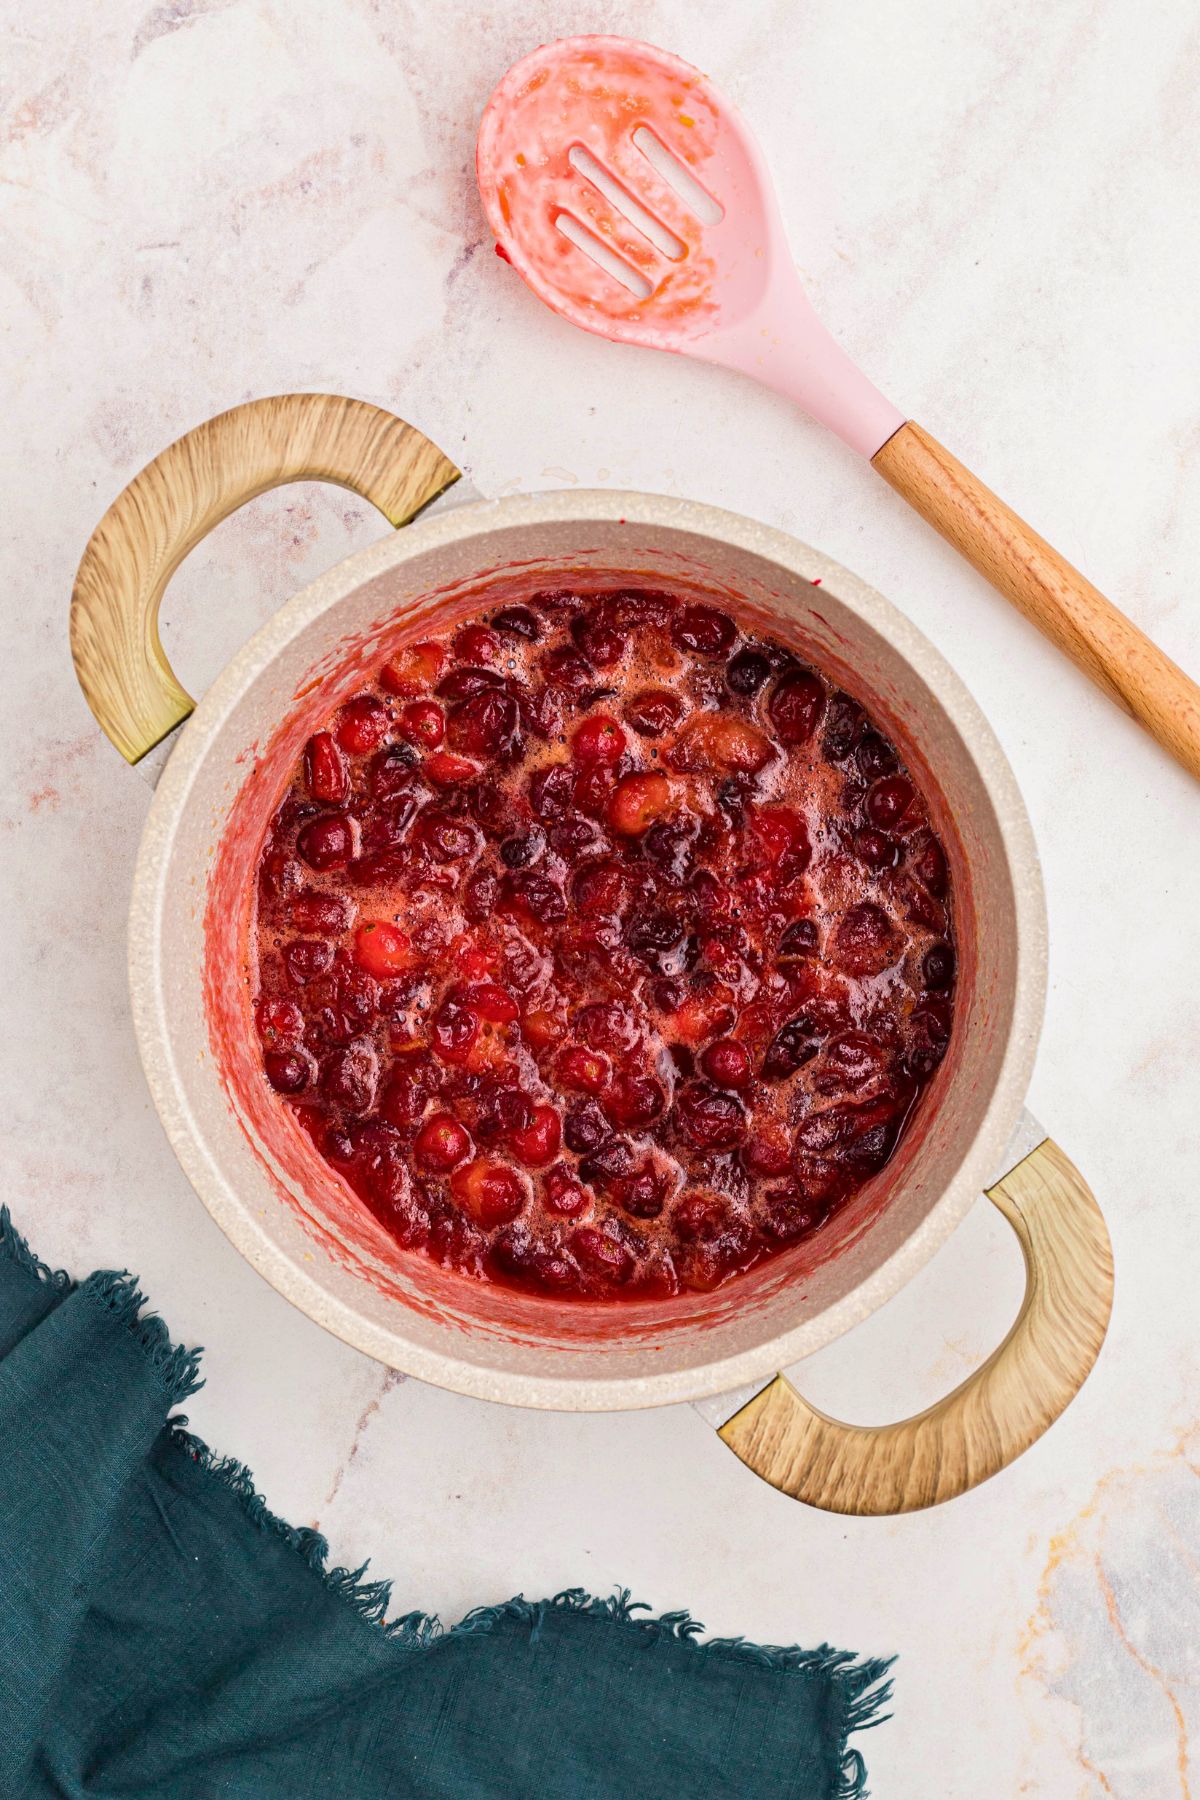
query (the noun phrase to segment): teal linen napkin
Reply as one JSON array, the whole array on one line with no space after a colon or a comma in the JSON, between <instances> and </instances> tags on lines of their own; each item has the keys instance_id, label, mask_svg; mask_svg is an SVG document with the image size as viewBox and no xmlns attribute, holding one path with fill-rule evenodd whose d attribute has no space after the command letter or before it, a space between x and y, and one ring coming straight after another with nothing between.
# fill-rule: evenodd
<instances>
[{"instance_id":1,"label":"teal linen napkin","mask_svg":"<svg viewBox=\"0 0 1200 1800\"><path fill-rule=\"evenodd\" d=\"M270 1515L242 1464L216 1458L167 1411L198 1388L198 1353L171 1346L163 1322L146 1314L133 1277L102 1271L79 1285L37 1262L0 1208L0 1795L27 1800L326 1800L468 1800L625 1800L646 1794L678 1800L858 1800L866 1794L864 1764L847 1735L877 1721L889 1692L884 1661L857 1661L845 1652L757 1647L738 1639L697 1642L702 1628L682 1612L645 1620L624 1593L598 1602L575 1590L535 1604L519 1598L471 1613L450 1631L418 1612L385 1623L390 1589L359 1570L327 1569L325 1540Z\"/></svg>"}]
</instances>

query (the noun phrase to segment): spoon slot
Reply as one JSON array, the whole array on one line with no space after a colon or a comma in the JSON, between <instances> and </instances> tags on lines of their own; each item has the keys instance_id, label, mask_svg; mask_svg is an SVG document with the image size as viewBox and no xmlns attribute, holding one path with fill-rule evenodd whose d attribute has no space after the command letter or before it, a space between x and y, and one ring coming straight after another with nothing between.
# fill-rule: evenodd
<instances>
[{"instance_id":1,"label":"spoon slot","mask_svg":"<svg viewBox=\"0 0 1200 1800\"><path fill-rule=\"evenodd\" d=\"M568 160L581 176L595 187L652 246L671 261L680 261L686 254L686 246L670 229L619 182L583 145L575 144L568 153Z\"/></svg>"},{"instance_id":2,"label":"spoon slot","mask_svg":"<svg viewBox=\"0 0 1200 1800\"><path fill-rule=\"evenodd\" d=\"M663 141L655 132L645 125L639 125L632 134L633 143L653 169L675 192L701 224L711 226L720 223L724 216L724 208L699 182L688 167Z\"/></svg>"},{"instance_id":3,"label":"spoon slot","mask_svg":"<svg viewBox=\"0 0 1200 1800\"><path fill-rule=\"evenodd\" d=\"M562 211L554 219L555 228L604 272L608 274L637 299L646 300L653 290L651 282L572 214Z\"/></svg>"}]
</instances>

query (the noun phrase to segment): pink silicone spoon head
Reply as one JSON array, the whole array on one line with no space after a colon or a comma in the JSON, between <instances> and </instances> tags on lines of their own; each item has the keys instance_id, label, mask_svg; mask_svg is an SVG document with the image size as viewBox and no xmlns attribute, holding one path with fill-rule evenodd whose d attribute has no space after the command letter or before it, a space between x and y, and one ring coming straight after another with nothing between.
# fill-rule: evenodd
<instances>
[{"instance_id":1,"label":"pink silicone spoon head","mask_svg":"<svg viewBox=\"0 0 1200 1800\"><path fill-rule=\"evenodd\" d=\"M566 38L540 48L509 69L488 102L477 139L477 173L481 197L498 246L539 298L574 324L615 340L681 353L735 368L790 396L864 455L870 456L905 422L827 333L807 300L789 253L769 177L757 144L735 111L697 69L656 47L616 36Z\"/></svg>"}]
</instances>

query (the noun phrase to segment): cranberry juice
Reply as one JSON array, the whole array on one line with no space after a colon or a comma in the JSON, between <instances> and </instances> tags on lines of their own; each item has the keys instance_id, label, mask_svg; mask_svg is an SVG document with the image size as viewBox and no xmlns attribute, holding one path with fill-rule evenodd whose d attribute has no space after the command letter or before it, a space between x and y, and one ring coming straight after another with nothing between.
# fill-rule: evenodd
<instances>
[{"instance_id":1,"label":"cranberry juice","mask_svg":"<svg viewBox=\"0 0 1200 1800\"><path fill-rule=\"evenodd\" d=\"M661 1296L713 1287L812 1233L887 1162L950 1038L955 970L947 863L919 789L861 706L775 641L745 634L724 611L664 592L557 590L402 650L308 742L262 846L249 970L265 1076L325 1157L400 1244L471 1276L565 1297Z\"/></svg>"}]
</instances>

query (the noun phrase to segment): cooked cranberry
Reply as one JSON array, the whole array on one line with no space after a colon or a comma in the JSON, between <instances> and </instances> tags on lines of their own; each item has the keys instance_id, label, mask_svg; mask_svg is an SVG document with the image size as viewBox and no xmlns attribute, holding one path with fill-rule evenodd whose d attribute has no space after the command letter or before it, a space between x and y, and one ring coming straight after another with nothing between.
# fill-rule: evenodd
<instances>
[{"instance_id":1,"label":"cooked cranberry","mask_svg":"<svg viewBox=\"0 0 1200 1800\"><path fill-rule=\"evenodd\" d=\"M594 1151L612 1135L612 1129L599 1105L594 1101L587 1101L571 1107L566 1117L564 1135L567 1148L584 1156Z\"/></svg>"},{"instance_id":2,"label":"cooked cranberry","mask_svg":"<svg viewBox=\"0 0 1200 1800\"><path fill-rule=\"evenodd\" d=\"M380 672L380 680L386 691L399 696L408 697L428 691L437 680L446 656L445 647L434 641L427 641L404 647Z\"/></svg>"},{"instance_id":3,"label":"cooked cranberry","mask_svg":"<svg viewBox=\"0 0 1200 1800\"><path fill-rule=\"evenodd\" d=\"M865 1031L853 1029L838 1034L830 1039L824 1047L813 1085L818 1092L834 1093L842 1089L856 1090L883 1073L889 1062L888 1051Z\"/></svg>"},{"instance_id":4,"label":"cooked cranberry","mask_svg":"<svg viewBox=\"0 0 1200 1800\"><path fill-rule=\"evenodd\" d=\"M586 818L578 814L569 813L549 826L547 837L551 848L560 855L573 861L581 854L598 850L605 847L605 841L595 821Z\"/></svg>"},{"instance_id":5,"label":"cooked cranberry","mask_svg":"<svg viewBox=\"0 0 1200 1800\"><path fill-rule=\"evenodd\" d=\"M856 752L857 767L869 782L892 773L897 767L898 759L890 744L877 733L869 732L862 737Z\"/></svg>"},{"instance_id":6,"label":"cooked cranberry","mask_svg":"<svg viewBox=\"0 0 1200 1800\"><path fill-rule=\"evenodd\" d=\"M501 653L500 643L493 632L478 624L468 624L456 634L453 645L453 653L460 663L471 665L487 665L497 661Z\"/></svg>"},{"instance_id":7,"label":"cooked cranberry","mask_svg":"<svg viewBox=\"0 0 1200 1800\"><path fill-rule=\"evenodd\" d=\"M648 1220L660 1217L664 1207L667 1185L660 1173L650 1166L613 1185L614 1197L625 1213L634 1218Z\"/></svg>"},{"instance_id":8,"label":"cooked cranberry","mask_svg":"<svg viewBox=\"0 0 1200 1800\"><path fill-rule=\"evenodd\" d=\"M282 951L284 963L289 976L294 983L303 985L325 975L333 965L335 953L333 944L326 940L298 939L285 944Z\"/></svg>"},{"instance_id":9,"label":"cooked cranberry","mask_svg":"<svg viewBox=\"0 0 1200 1800\"><path fill-rule=\"evenodd\" d=\"M894 866L898 859L898 845L881 831L871 828L866 828L855 833L854 844L855 853L867 867L877 871Z\"/></svg>"},{"instance_id":10,"label":"cooked cranberry","mask_svg":"<svg viewBox=\"0 0 1200 1800\"><path fill-rule=\"evenodd\" d=\"M354 955L359 965L373 975L383 978L396 976L411 968L417 959L408 934L389 922L381 920L366 920L357 930L354 943Z\"/></svg>"},{"instance_id":11,"label":"cooked cranberry","mask_svg":"<svg viewBox=\"0 0 1200 1800\"><path fill-rule=\"evenodd\" d=\"M592 680L594 671L587 659L576 650L568 646L542 654L540 666L547 683L552 686L575 691L587 687Z\"/></svg>"},{"instance_id":12,"label":"cooked cranberry","mask_svg":"<svg viewBox=\"0 0 1200 1800\"><path fill-rule=\"evenodd\" d=\"M676 1205L671 1216L671 1223L680 1240L686 1243L711 1240L717 1236L727 1222L728 1214L725 1204L710 1193L692 1192L685 1195Z\"/></svg>"},{"instance_id":13,"label":"cooked cranberry","mask_svg":"<svg viewBox=\"0 0 1200 1800\"><path fill-rule=\"evenodd\" d=\"M478 923L489 919L494 912L500 891L500 880L494 871L485 867L478 867L471 874L464 889L463 898L464 911L468 919Z\"/></svg>"},{"instance_id":14,"label":"cooked cranberry","mask_svg":"<svg viewBox=\"0 0 1200 1800\"><path fill-rule=\"evenodd\" d=\"M440 706L433 700L416 700L405 705L400 713L399 727L402 735L409 741L425 749L436 749L441 743L445 735L445 716Z\"/></svg>"},{"instance_id":15,"label":"cooked cranberry","mask_svg":"<svg viewBox=\"0 0 1200 1800\"><path fill-rule=\"evenodd\" d=\"M823 1200L806 1198L793 1188L770 1190L765 1197L761 1229L771 1240L780 1245L790 1244L809 1234L819 1226L827 1215L828 1207Z\"/></svg>"},{"instance_id":16,"label":"cooked cranberry","mask_svg":"<svg viewBox=\"0 0 1200 1800\"><path fill-rule=\"evenodd\" d=\"M510 606L502 609L493 616L491 623L494 630L508 636L531 642L537 642L542 634L542 629L534 613L526 606Z\"/></svg>"},{"instance_id":17,"label":"cooked cranberry","mask_svg":"<svg viewBox=\"0 0 1200 1800\"><path fill-rule=\"evenodd\" d=\"M486 1230L508 1223L520 1215L527 1203L527 1192L520 1178L507 1166L476 1160L457 1169L451 1178L451 1190L454 1196L466 1209L472 1218Z\"/></svg>"},{"instance_id":18,"label":"cooked cranberry","mask_svg":"<svg viewBox=\"0 0 1200 1800\"><path fill-rule=\"evenodd\" d=\"M929 1001L914 1012L909 1022L910 1044L905 1060L905 1065L910 1074L920 1079L927 1078L944 1057L948 1042L950 1026L949 1005L944 1001Z\"/></svg>"},{"instance_id":19,"label":"cooked cranberry","mask_svg":"<svg viewBox=\"0 0 1200 1800\"><path fill-rule=\"evenodd\" d=\"M899 934L887 913L875 903L867 901L856 904L846 911L833 934L833 955L838 965L852 975L860 977L879 974L896 961L900 948Z\"/></svg>"},{"instance_id":20,"label":"cooked cranberry","mask_svg":"<svg viewBox=\"0 0 1200 1800\"><path fill-rule=\"evenodd\" d=\"M510 1131L508 1140L514 1155L520 1162L530 1167L542 1167L550 1163L558 1154L562 1137L561 1120L554 1108L544 1105L533 1107L531 1121L521 1128Z\"/></svg>"},{"instance_id":21,"label":"cooked cranberry","mask_svg":"<svg viewBox=\"0 0 1200 1800\"><path fill-rule=\"evenodd\" d=\"M827 707L821 745L823 755L831 762L844 762L858 745L864 729L865 718L861 707L847 695L837 694L830 699Z\"/></svg>"},{"instance_id":22,"label":"cooked cranberry","mask_svg":"<svg viewBox=\"0 0 1200 1800\"><path fill-rule=\"evenodd\" d=\"M509 750L517 738L520 724L519 704L511 695L498 691L481 692L454 709L450 717L448 730L449 740L454 749L470 756L494 758Z\"/></svg>"},{"instance_id":23,"label":"cooked cranberry","mask_svg":"<svg viewBox=\"0 0 1200 1800\"><path fill-rule=\"evenodd\" d=\"M657 964L662 954L672 950L681 943L685 935L685 927L681 920L669 911L658 909L654 910L640 910L631 916L625 932L625 940L631 950L647 961Z\"/></svg>"},{"instance_id":24,"label":"cooked cranberry","mask_svg":"<svg viewBox=\"0 0 1200 1800\"><path fill-rule=\"evenodd\" d=\"M617 786L607 807L607 820L611 828L623 835L638 836L673 809L673 794L670 782L665 776L654 774L634 774L625 777Z\"/></svg>"},{"instance_id":25,"label":"cooked cranberry","mask_svg":"<svg viewBox=\"0 0 1200 1800\"><path fill-rule=\"evenodd\" d=\"M450 1114L438 1114L426 1121L418 1134L413 1147L413 1156L419 1166L433 1173L448 1173L470 1153L470 1139L463 1127Z\"/></svg>"},{"instance_id":26,"label":"cooked cranberry","mask_svg":"<svg viewBox=\"0 0 1200 1800\"><path fill-rule=\"evenodd\" d=\"M264 1068L272 1087L278 1092L289 1095L299 1093L307 1087L314 1070L312 1058L304 1051L292 1050L268 1050L264 1056Z\"/></svg>"},{"instance_id":27,"label":"cooked cranberry","mask_svg":"<svg viewBox=\"0 0 1200 1800\"><path fill-rule=\"evenodd\" d=\"M510 869L524 868L537 861L544 851L546 840L544 830L535 826L529 830L504 839L500 846L500 857L505 866Z\"/></svg>"},{"instance_id":28,"label":"cooked cranberry","mask_svg":"<svg viewBox=\"0 0 1200 1800\"><path fill-rule=\"evenodd\" d=\"M351 821L343 814L327 814L312 820L301 829L297 839L297 852L311 868L323 872L344 867L354 854L354 833Z\"/></svg>"},{"instance_id":29,"label":"cooked cranberry","mask_svg":"<svg viewBox=\"0 0 1200 1800\"><path fill-rule=\"evenodd\" d=\"M750 698L757 694L771 675L771 663L767 656L760 651L750 648L744 648L732 657L725 670L725 682L731 692L743 698Z\"/></svg>"},{"instance_id":30,"label":"cooked cranberry","mask_svg":"<svg viewBox=\"0 0 1200 1800\"><path fill-rule=\"evenodd\" d=\"M577 615L571 622L571 634L581 653L596 667L607 667L619 661L627 646L627 638L603 609L596 608Z\"/></svg>"},{"instance_id":31,"label":"cooked cranberry","mask_svg":"<svg viewBox=\"0 0 1200 1800\"><path fill-rule=\"evenodd\" d=\"M626 748L625 733L615 719L605 714L593 714L576 729L572 739L572 752L576 761L585 764L612 764L619 760Z\"/></svg>"},{"instance_id":32,"label":"cooked cranberry","mask_svg":"<svg viewBox=\"0 0 1200 1800\"><path fill-rule=\"evenodd\" d=\"M904 821L915 799L915 792L910 782L904 776L894 776L876 781L869 790L865 802L865 810L872 824L882 830L893 830Z\"/></svg>"},{"instance_id":33,"label":"cooked cranberry","mask_svg":"<svg viewBox=\"0 0 1200 1800\"><path fill-rule=\"evenodd\" d=\"M909 841L908 854L908 863L917 877L931 893L937 896L944 894L947 884L947 871L945 858L941 846L933 836L929 835L923 842L915 838Z\"/></svg>"},{"instance_id":34,"label":"cooked cranberry","mask_svg":"<svg viewBox=\"0 0 1200 1800\"><path fill-rule=\"evenodd\" d=\"M589 1205L589 1196L572 1176L568 1166L560 1163L549 1170L543 1179L542 1198L545 1209L558 1217L575 1217Z\"/></svg>"},{"instance_id":35,"label":"cooked cranberry","mask_svg":"<svg viewBox=\"0 0 1200 1800\"><path fill-rule=\"evenodd\" d=\"M387 735L391 726L391 717L386 707L374 696L363 694L354 698L343 708L336 730L337 743L345 750L353 754L365 754L376 749Z\"/></svg>"},{"instance_id":36,"label":"cooked cranberry","mask_svg":"<svg viewBox=\"0 0 1200 1800\"><path fill-rule=\"evenodd\" d=\"M616 1124L635 1129L643 1129L662 1116L666 1108L666 1094L661 1084L654 1077L624 1073L615 1077L604 1101L605 1109Z\"/></svg>"},{"instance_id":37,"label":"cooked cranberry","mask_svg":"<svg viewBox=\"0 0 1200 1800\"><path fill-rule=\"evenodd\" d=\"M373 800L385 800L401 794L409 794L413 799L415 808L418 784L413 772L417 761L416 754L409 744L397 743L379 750L373 757L369 766L368 790Z\"/></svg>"},{"instance_id":38,"label":"cooked cranberry","mask_svg":"<svg viewBox=\"0 0 1200 1800\"><path fill-rule=\"evenodd\" d=\"M558 817L570 806L575 775L569 764L557 763L536 771L530 782L530 804L535 815L540 819L549 820Z\"/></svg>"},{"instance_id":39,"label":"cooked cranberry","mask_svg":"<svg viewBox=\"0 0 1200 1800\"><path fill-rule=\"evenodd\" d=\"M946 944L937 944L926 952L922 965L923 986L929 991L944 991L953 985L955 973L955 956L952 948Z\"/></svg>"},{"instance_id":40,"label":"cooked cranberry","mask_svg":"<svg viewBox=\"0 0 1200 1800\"><path fill-rule=\"evenodd\" d=\"M606 1058L582 1047L574 1046L563 1051L557 1065L559 1081L566 1087L587 1093L598 1094L604 1089L608 1076L609 1066Z\"/></svg>"},{"instance_id":41,"label":"cooked cranberry","mask_svg":"<svg viewBox=\"0 0 1200 1800\"><path fill-rule=\"evenodd\" d=\"M502 883L502 902L523 912L535 923L551 924L566 917L566 902L561 887L552 878L535 869L510 873Z\"/></svg>"},{"instance_id":42,"label":"cooked cranberry","mask_svg":"<svg viewBox=\"0 0 1200 1800\"><path fill-rule=\"evenodd\" d=\"M462 997L463 1003L480 1018L492 1023L510 1023L519 1016L519 1007L507 989L497 983L485 981L471 984L464 989Z\"/></svg>"},{"instance_id":43,"label":"cooked cranberry","mask_svg":"<svg viewBox=\"0 0 1200 1800\"><path fill-rule=\"evenodd\" d=\"M792 808L780 806L754 808L750 821L755 838L771 868L779 871L783 879L792 879L807 867L811 859L811 845L805 818Z\"/></svg>"},{"instance_id":44,"label":"cooked cranberry","mask_svg":"<svg viewBox=\"0 0 1200 1800\"><path fill-rule=\"evenodd\" d=\"M309 792L315 800L332 805L342 804L348 797L350 789L349 772L345 759L336 741L329 732L323 731L313 736L307 744L304 755L305 776Z\"/></svg>"},{"instance_id":45,"label":"cooked cranberry","mask_svg":"<svg viewBox=\"0 0 1200 1800\"><path fill-rule=\"evenodd\" d=\"M784 675L776 685L768 705L768 711L780 743L790 746L804 744L812 737L824 709L825 699L824 689L818 678L808 671L799 670Z\"/></svg>"},{"instance_id":46,"label":"cooked cranberry","mask_svg":"<svg viewBox=\"0 0 1200 1800\"><path fill-rule=\"evenodd\" d=\"M812 1022L807 1017L800 1017L783 1026L776 1034L765 1053L761 1071L764 1079L770 1081L787 1079L816 1055L817 1045L813 1040Z\"/></svg>"},{"instance_id":47,"label":"cooked cranberry","mask_svg":"<svg viewBox=\"0 0 1200 1800\"><path fill-rule=\"evenodd\" d=\"M629 724L643 737L655 738L673 727L682 716L685 702L677 695L665 689L646 689L635 694L625 707L624 715Z\"/></svg>"},{"instance_id":48,"label":"cooked cranberry","mask_svg":"<svg viewBox=\"0 0 1200 1800\"><path fill-rule=\"evenodd\" d=\"M819 948L819 928L813 919L803 918L794 921L785 931L779 943L776 953L776 960L782 963L803 961L816 956Z\"/></svg>"},{"instance_id":49,"label":"cooked cranberry","mask_svg":"<svg viewBox=\"0 0 1200 1800\"><path fill-rule=\"evenodd\" d=\"M446 816L444 812L428 809L422 815L419 828L420 842L438 862L447 863L461 860L469 855L478 847L478 834L473 827L459 819Z\"/></svg>"},{"instance_id":50,"label":"cooked cranberry","mask_svg":"<svg viewBox=\"0 0 1200 1800\"><path fill-rule=\"evenodd\" d=\"M432 1066L423 1056L409 1053L392 1073L383 1092L380 1109L385 1120L401 1131L421 1118L428 1102L436 1091L436 1077Z\"/></svg>"},{"instance_id":51,"label":"cooked cranberry","mask_svg":"<svg viewBox=\"0 0 1200 1800\"><path fill-rule=\"evenodd\" d=\"M732 645L737 634L737 629L732 619L726 614L714 608L700 604L686 605L676 616L671 635L676 645L682 649L713 657L725 654Z\"/></svg>"},{"instance_id":52,"label":"cooked cranberry","mask_svg":"<svg viewBox=\"0 0 1200 1800\"><path fill-rule=\"evenodd\" d=\"M325 1062L321 1076L321 1089L328 1098L349 1112L359 1114L368 1112L374 1104L379 1078L378 1055L373 1045L367 1040L358 1040L345 1049L332 1053Z\"/></svg>"},{"instance_id":53,"label":"cooked cranberry","mask_svg":"<svg viewBox=\"0 0 1200 1800\"><path fill-rule=\"evenodd\" d=\"M751 1073L751 1057L744 1044L735 1039L726 1038L715 1041L702 1054L700 1061L704 1074L720 1087L739 1090L748 1085Z\"/></svg>"},{"instance_id":54,"label":"cooked cranberry","mask_svg":"<svg viewBox=\"0 0 1200 1800\"><path fill-rule=\"evenodd\" d=\"M476 1014L465 1006L451 999L445 999L432 1020L431 1042L435 1051L446 1060L464 1060L478 1037L480 1023Z\"/></svg>"},{"instance_id":55,"label":"cooked cranberry","mask_svg":"<svg viewBox=\"0 0 1200 1800\"><path fill-rule=\"evenodd\" d=\"M760 772L778 753L762 732L742 719L725 715L707 713L696 716L683 726L667 758L670 766L682 772Z\"/></svg>"},{"instance_id":56,"label":"cooked cranberry","mask_svg":"<svg viewBox=\"0 0 1200 1800\"><path fill-rule=\"evenodd\" d=\"M587 914L612 914L619 910L624 890L625 881L621 866L611 860L585 864L575 872L572 882L572 899L578 910Z\"/></svg>"},{"instance_id":57,"label":"cooked cranberry","mask_svg":"<svg viewBox=\"0 0 1200 1800\"><path fill-rule=\"evenodd\" d=\"M497 670L481 666L453 668L438 684L436 692L440 698L453 702L462 702L488 692L504 691L506 685L504 676Z\"/></svg>"},{"instance_id":58,"label":"cooked cranberry","mask_svg":"<svg viewBox=\"0 0 1200 1800\"><path fill-rule=\"evenodd\" d=\"M615 1284L623 1284L633 1274L634 1260L629 1250L605 1232L597 1228L585 1225L577 1228L570 1236L570 1248L585 1270Z\"/></svg>"},{"instance_id":59,"label":"cooked cranberry","mask_svg":"<svg viewBox=\"0 0 1200 1800\"><path fill-rule=\"evenodd\" d=\"M293 927L302 932L311 932L332 935L339 933L350 924L354 908L345 896L309 891L296 895L289 903L288 916Z\"/></svg>"},{"instance_id":60,"label":"cooked cranberry","mask_svg":"<svg viewBox=\"0 0 1200 1800\"><path fill-rule=\"evenodd\" d=\"M302 1037L304 1026L304 1015L298 1005L287 999L263 999L258 1002L255 1013L256 1028L261 1039L267 1045L282 1046L295 1044Z\"/></svg>"},{"instance_id":61,"label":"cooked cranberry","mask_svg":"<svg viewBox=\"0 0 1200 1800\"><path fill-rule=\"evenodd\" d=\"M692 1081L681 1089L676 1099L676 1113L683 1130L692 1143L702 1150L721 1150L733 1148L742 1141L746 1132L746 1117L741 1103L731 1094L716 1087L709 1081Z\"/></svg>"},{"instance_id":62,"label":"cooked cranberry","mask_svg":"<svg viewBox=\"0 0 1200 1800\"><path fill-rule=\"evenodd\" d=\"M787 1144L781 1139L764 1130L750 1138L742 1152L742 1159L748 1171L761 1176L778 1176L787 1172L791 1165L791 1156Z\"/></svg>"}]
</instances>

